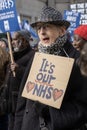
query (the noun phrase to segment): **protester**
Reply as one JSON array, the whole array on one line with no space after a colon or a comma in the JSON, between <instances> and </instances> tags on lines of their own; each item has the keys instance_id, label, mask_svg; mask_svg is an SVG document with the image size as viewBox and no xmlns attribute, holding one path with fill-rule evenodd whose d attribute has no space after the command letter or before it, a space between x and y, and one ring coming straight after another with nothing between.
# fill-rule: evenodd
<instances>
[{"instance_id":1,"label":"protester","mask_svg":"<svg viewBox=\"0 0 87 130\"><path fill-rule=\"evenodd\" d=\"M21 31L14 32L14 34L12 36L12 40L13 60L14 62L9 65L8 69L8 73L7 73L8 77L7 84L7 89L9 89L5 91L7 91L6 94L7 92L6 96L7 95L6 99L3 98L3 100L6 100L7 106L6 105L7 109L8 109L7 111L6 108L4 108L6 111L7 112L9 113L9 128L7 129L11 130L13 129L14 123L14 117L16 106L17 99L20 83L22 79L24 72L30 57L28 55L30 54L32 57L32 48L31 48L29 43L31 39L31 35L30 35L29 31L25 30L21 30ZM13 71L14 73L16 75L13 75ZM9 76L8 74L9 73Z\"/></svg>"},{"instance_id":2,"label":"protester","mask_svg":"<svg viewBox=\"0 0 87 130\"><path fill-rule=\"evenodd\" d=\"M81 55L79 59L78 58L78 63L80 66L81 71L84 76L86 73L86 48L87 44L86 46L87 42L87 25L81 25L75 29L74 32L74 38L73 43L72 43L75 48L82 53L81 54Z\"/></svg>"},{"instance_id":3,"label":"protester","mask_svg":"<svg viewBox=\"0 0 87 130\"><path fill-rule=\"evenodd\" d=\"M7 65L9 60L9 56L7 52L1 47L0 48L0 87L3 83L5 78L6 69L6 65Z\"/></svg>"},{"instance_id":4,"label":"protester","mask_svg":"<svg viewBox=\"0 0 87 130\"><path fill-rule=\"evenodd\" d=\"M87 82L87 43L86 41L80 53L80 56L78 60L77 59L78 66L79 64L80 70L81 72L84 77L84 81L85 79L84 84L85 84L87 85L87 84L86 80ZM85 129L82 130L87 130L87 121L86 124L84 126ZM86 82L86 83L85 83L85 82Z\"/></svg>"},{"instance_id":5,"label":"protester","mask_svg":"<svg viewBox=\"0 0 87 130\"><path fill-rule=\"evenodd\" d=\"M57 109L41 103L37 101L33 101L28 99L23 98L21 95L31 67L32 62L32 58L31 58L26 69L24 76L21 83L20 90L18 98L17 107L15 117L15 121L14 130L43 130L41 129L48 130L65 130L67 129L72 130L80 128L84 124L86 120L85 116L87 107L87 97L86 95L87 87L84 88L83 83L83 78L81 74L78 66L74 63L73 69L70 77L65 95L60 109ZM79 57L79 53L72 45L67 37L67 30L70 25L70 23L62 18L62 16L60 12L51 7L44 7L41 12L40 16L36 22L31 24L34 28L36 28L40 41L38 44L38 51L42 53L46 53L48 54L69 57L76 59Z\"/></svg>"},{"instance_id":6,"label":"protester","mask_svg":"<svg viewBox=\"0 0 87 130\"><path fill-rule=\"evenodd\" d=\"M75 49L76 48L79 52L82 53L82 51L85 44L87 44L87 25L81 25L79 26L74 30L74 38L72 43ZM83 69L82 69L83 67L82 66L83 66L83 63L80 61L81 60L81 57L83 57L83 56L81 56L78 58L77 63L79 64L79 67L80 67L81 73L83 74L83 72L82 71ZM86 125L84 125L84 130L87 129L86 127ZM86 78L85 80L87 80ZM85 81L84 82L85 83ZM82 55L82 54L81 54ZM85 68L84 68L85 69Z\"/></svg>"},{"instance_id":7,"label":"protester","mask_svg":"<svg viewBox=\"0 0 87 130\"><path fill-rule=\"evenodd\" d=\"M3 85L5 80L6 72L7 65L9 61L9 56L5 50L1 47L0 48L0 98L1 96L1 91L2 93ZM2 98L1 98L0 99L0 130L8 130L8 115L7 114L3 112L3 107L1 107ZM3 101L3 105L5 106L5 101Z\"/></svg>"},{"instance_id":8,"label":"protester","mask_svg":"<svg viewBox=\"0 0 87 130\"><path fill-rule=\"evenodd\" d=\"M0 41L0 46L7 51L8 51L8 40L5 38L1 38Z\"/></svg>"},{"instance_id":9,"label":"protester","mask_svg":"<svg viewBox=\"0 0 87 130\"><path fill-rule=\"evenodd\" d=\"M12 72L15 71L15 77L13 76L13 72L11 75L9 79L8 86L9 86L9 90L10 96L9 94L9 99L11 103L12 109L12 111L9 117L10 117L9 120L10 121L9 124L9 130L12 130L14 125L14 118L16 106L17 98L19 90L19 88L24 72L30 57L27 55L31 55L32 57L32 53L33 51L31 47L30 48L31 35L29 31L25 30L20 30L22 31L15 32L12 37L12 47L14 54L13 52L14 59L14 63L11 63L11 70Z\"/></svg>"},{"instance_id":10,"label":"protester","mask_svg":"<svg viewBox=\"0 0 87 130\"><path fill-rule=\"evenodd\" d=\"M83 47L82 51L81 49L81 54L79 60L79 64L81 72L84 76L87 76L87 42Z\"/></svg>"},{"instance_id":11,"label":"protester","mask_svg":"<svg viewBox=\"0 0 87 130\"><path fill-rule=\"evenodd\" d=\"M79 51L81 51L84 45L87 41L87 25L81 25L77 27L74 31L74 36L73 43L72 43L75 48Z\"/></svg>"}]
</instances>

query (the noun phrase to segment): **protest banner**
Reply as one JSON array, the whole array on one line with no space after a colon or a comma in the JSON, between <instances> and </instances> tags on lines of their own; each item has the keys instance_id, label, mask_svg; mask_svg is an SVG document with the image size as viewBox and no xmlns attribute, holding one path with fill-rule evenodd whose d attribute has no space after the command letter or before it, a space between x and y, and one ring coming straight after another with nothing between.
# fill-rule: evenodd
<instances>
[{"instance_id":1,"label":"protest banner","mask_svg":"<svg viewBox=\"0 0 87 130\"><path fill-rule=\"evenodd\" d=\"M12 64L14 60L13 57L11 45L10 33L14 31L16 31L20 30L20 25L19 27L17 12L16 11L15 0L0 0L0 29L1 33L7 33L8 43L9 51L11 59ZM14 71L13 74L15 74Z\"/></svg>"},{"instance_id":2,"label":"protest banner","mask_svg":"<svg viewBox=\"0 0 87 130\"><path fill-rule=\"evenodd\" d=\"M62 101L66 90L69 79L72 69L74 61L75 60L71 58L58 56L36 52L31 68L29 75L25 84L23 92L22 91L22 96L32 100L38 101L42 103L56 108L60 108L61 106Z\"/></svg>"},{"instance_id":3,"label":"protest banner","mask_svg":"<svg viewBox=\"0 0 87 130\"><path fill-rule=\"evenodd\" d=\"M31 26L28 20L24 19L22 22L22 29L24 29L28 30L31 34L31 36L35 37L33 38L38 38L38 36L36 32Z\"/></svg>"},{"instance_id":4,"label":"protest banner","mask_svg":"<svg viewBox=\"0 0 87 130\"><path fill-rule=\"evenodd\" d=\"M16 11L15 0L0 0L0 30L3 32L10 32L20 30L20 29L18 21L17 12Z\"/></svg>"},{"instance_id":5,"label":"protest banner","mask_svg":"<svg viewBox=\"0 0 87 130\"><path fill-rule=\"evenodd\" d=\"M70 10L71 10L75 12L80 12L81 13L80 24L82 25L87 24L87 2L79 2L81 3L78 2L76 3L74 3L70 4Z\"/></svg>"},{"instance_id":6,"label":"protest banner","mask_svg":"<svg viewBox=\"0 0 87 130\"><path fill-rule=\"evenodd\" d=\"M64 13L64 19L70 22L71 25L70 26L68 29L69 32L71 36L71 41L73 41L73 33L74 29L78 27L80 24L81 13L72 11L65 10Z\"/></svg>"}]
</instances>

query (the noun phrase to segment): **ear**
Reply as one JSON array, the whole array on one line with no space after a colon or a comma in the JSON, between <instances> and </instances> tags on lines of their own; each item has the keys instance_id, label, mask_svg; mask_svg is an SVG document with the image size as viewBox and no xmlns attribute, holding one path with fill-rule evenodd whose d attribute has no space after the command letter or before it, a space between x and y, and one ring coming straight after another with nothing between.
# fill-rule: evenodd
<instances>
[{"instance_id":1,"label":"ear","mask_svg":"<svg viewBox=\"0 0 87 130\"><path fill-rule=\"evenodd\" d=\"M66 34L66 30L65 26L61 26L60 29L60 36L62 36Z\"/></svg>"}]
</instances>

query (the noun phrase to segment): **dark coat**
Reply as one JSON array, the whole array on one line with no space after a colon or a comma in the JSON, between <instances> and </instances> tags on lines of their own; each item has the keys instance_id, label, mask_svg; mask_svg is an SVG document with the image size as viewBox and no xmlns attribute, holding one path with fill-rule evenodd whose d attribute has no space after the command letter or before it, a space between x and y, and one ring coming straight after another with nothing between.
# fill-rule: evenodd
<instances>
[{"instance_id":1,"label":"dark coat","mask_svg":"<svg viewBox=\"0 0 87 130\"><path fill-rule=\"evenodd\" d=\"M0 89L5 79L6 71L7 66L9 62L9 56L8 52L7 52L2 48L0 46Z\"/></svg>"},{"instance_id":2,"label":"dark coat","mask_svg":"<svg viewBox=\"0 0 87 130\"><path fill-rule=\"evenodd\" d=\"M14 77L12 72L9 69L8 67L8 69L6 77L6 80L4 84L3 85L3 91L1 92L0 99L1 103L0 101L0 112L3 113L9 113L9 122L8 124L9 130L13 130L14 122L14 118L16 107L17 101L19 90L20 84L22 79L27 65L31 57L32 57L33 51L30 47L27 47L27 48L18 52L14 53L14 59L16 63L17 63L19 67L17 68L15 74L16 72L16 76Z\"/></svg>"},{"instance_id":3,"label":"dark coat","mask_svg":"<svg viewBox=\"0 0 87 130\"><path fill-rule=\"evenodd\" d=\"M4 49L0 47L0 97L1 95L3 83L5 79L6 72L7 66L9 62L9 55ZM2 109L1 105L2 99L0 99L0 126L0 130L7 130L8 128L8 117L6 113L2 113L4 112L1 110Z\"/></svg>"},{"instance_id":4,"label":"dark coat","mask_svg":"<svg viewBox=\"0 0 87 130\"><path fill-rule=\"evenodd\" d=\"M16 53L15 53L14 57L15 61L18 65L19 66L16 71L16 76L14 77L12 73L10 74L8 82L8 88L9 90L8 89L9 93L9 102L12 104L10 106L13 108L9 109L10 112L15 113L16 106L18 94L20 85L22 79L27 65L32 55L33 50L29 48L26 49L20 52ZM30 54L30 58L29 56Z\"/></svg>"},{"instance_id":5,"label":"dark coat","mask_svg":"<svg viewBox=\"0 0 87 130\"><path fill-rule=\"evenodd\" d=\"M39 116L42 116L44 119L47 126L50 130L67 130L65 129L73 130L74 128L78 128L82 125L83 125L86 120L85 115L86 115L87 103L87 89L86 85L82 85L84 84L84 80L86 81L81 74L79 69L75 62L72 71L67 88L62 104L61 108L59 109L54 108L46 105L44 105L38 102L23 98L22 96L21 98L21 94L29 72L31 65L31 63L33 59L32 58L30 63L29 61L29 63L22 81L19 94L17 106L15 118L15 123L14 130L40 130ZM79 57L79 53L75 50L71 44L67 42L64 46L65 51L66 51L70 58L71 57L76 59ZM62 50L60 54L62 56L66 56L65 52Z\"/></svg>"},{"instance_id":6,"label":"dark coat","mask_svg":"<svg viewBox=\"0 0 87 130\"><path fill-rule=\"evenodd\" d=\"M21 81L27 65L29 61L30 58L29 55L32 56L32 54L33 50L29 47L30 48L27 48L21 51L14 54L14 58L15 62L19 65L18 69L16 71L16 75L14 78L12 73L9 69L9 65L8 68L6 78L6 79L2 87L3 87L1 91L0 92L1 93L0 98L0 102L1 100L0 105L0 112L4 113L6 112L11 113L15 113L16 106L18 94Z\"/></svg>"}]
</instances>

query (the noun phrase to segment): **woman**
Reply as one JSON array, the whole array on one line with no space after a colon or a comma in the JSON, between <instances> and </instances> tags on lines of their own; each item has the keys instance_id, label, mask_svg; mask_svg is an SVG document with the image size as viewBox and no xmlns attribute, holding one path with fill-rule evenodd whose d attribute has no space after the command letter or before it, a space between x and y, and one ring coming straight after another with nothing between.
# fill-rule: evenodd
<instances>
[{"instance_id":1,"label":"woman","mask_svg":"<svg viewBox=\"0 0 87 130\"><path fill-rule=\"evenodd\" d=\"M8 116L6 112L4 110L5 108L5 101L3 101L3 105L4 107L2 107L2 101L3 97L2 93L3 89L3 85L5 81L7 66L7 65L9 61L9 56L7 52L1 47L0 48L0 130L8 130Z\"/></svg>"},{"instance_id":2,"label":"woman","mask_svg":"<svg viewBox=\"0 0 87 130\"><path fill-rule=\"evenodd\" d=\"M79 60L79 64L81 72L84 76L87 76L87 43L86 43L81 51L81 54Z\"/></svg>"},{"instance_id":3,"label":"woman","mask_svg":"<svg viewBox=\"0 0 87 130\"><path fill-rule=\"evenodd\" d=\"M74 39L72 45L73 43L74 48L75 48L79 51L81 51L84 45L87 41L87 25L81 25L77 27L74 31Z\"/></svg>"}]
</instances>

